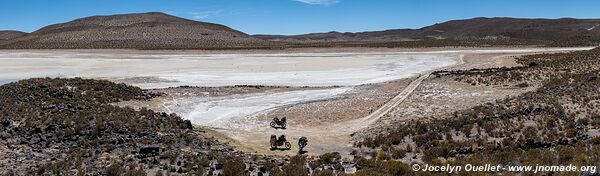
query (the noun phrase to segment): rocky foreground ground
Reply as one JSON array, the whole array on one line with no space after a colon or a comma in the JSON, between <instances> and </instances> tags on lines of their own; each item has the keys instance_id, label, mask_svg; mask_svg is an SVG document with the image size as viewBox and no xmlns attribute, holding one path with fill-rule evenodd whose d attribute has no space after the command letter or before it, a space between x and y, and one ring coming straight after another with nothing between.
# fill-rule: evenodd
<instances>
[{"instance_id":1,"label":"rocky foreground ground","mask_svg":"<svg viewBox=\"0 0 600 176\"><path fill-rule=\"evenodd\" d=\"M387 129L379 129L375 135L357 143L358 153L381 160L401 160L407 163L434 163L438 165L460 165L478 163L509 166L522 165L552 165L600 166L600 111L598 111L600 96L600 49L563 53L530 55L516 59L521 66L506 68L497 68L436 72L433 79L451 81L467 84L474 87L492 87L518 90L531 87L534 90L517 96L512 96L461 110L414 119L401 118L398 120L388 119L390 124ZM588 171L566 173L544 172L539 175L567 174L574 175L593 175L598 174ZM502 173L510 175L515 173Z\"/></svg>"},{"instance_id":2,"label":"rocky foreground ground","mask_svg":"<svg viewBox=\"0 0 600 176\"><path fill-rule=\"evenodd\" d=\"M358 158L354 161L344 160L336 153L330 153L317 157L308 158L304 156L282 157L249 154L236 151L228 145L207 134L203 129L193 127L191 123L174 114L159 113L143 108L139 110L114 106L110 103L129 100L146 100L160 95L135 87L104 81L75 78L65 79L38 78L25 80L0 86L0 170L0 174L7 175L186 175L326 175L349 173L368 175L376 169L383 169L383 174L396 175L407 171L407 165L397 161L377 161Z\"/></svg>"},{"instance_id":3,"label":"rocky foreground ground","mask_svg":"<svg viewBox=\"0 0 600 176\"><path fill-rule=\"evenodd\" d=\"M492 87L508 89L531 88L529 92L461 110L413 119L386 118L389 127L356 142L353 159L342 159L338 153L327 153L317 157L297 156L272 156L251 154L237 151L225 142L220 141L204 129L192 126L191 122L181 119L178 115L157 112L143 108L137 109L114 106L116 102L132 100L148 100L162 95L135 87L104 81L75 78L71 79L36 78L0 85L0 174L5 175L446 175L438 172L412 172L409 164L459 165L479 163L509 165L557 165L600 166L600 113L598 109L600 98L600 48L588 51L525 56L517 59L519 66L508 68L473 69L457 71L436 72L431 79L449 81L476 87ZM589 172L573 172L560 174L581 175L594 175ZM460 173L465 174L495 174L491 173ZM545 176L558 173L544 172Z\"/></svg>"}]
</instances>

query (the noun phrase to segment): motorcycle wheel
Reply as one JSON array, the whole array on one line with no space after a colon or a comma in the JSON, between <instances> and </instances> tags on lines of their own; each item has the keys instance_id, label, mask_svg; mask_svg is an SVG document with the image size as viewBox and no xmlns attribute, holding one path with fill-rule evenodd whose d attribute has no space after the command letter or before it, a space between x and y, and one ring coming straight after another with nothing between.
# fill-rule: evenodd
<instances>
[{"instance_id":1,"label":"motorcycle wheel","mask_svg":"<svg viewBox=\"0 0 600 176\"><path fill-rule=\"evenodd\" d=\"M285 142L285 145L286 149L289 149L287 150L291 149L291 144L289 142Z\"/></svg>"},{"instance_id":2,"label":"motorcycle wheel","mask_svg":"<svg viewBox=\"0 0 600 176\"><path fill-rule=\"evenodd\" d=\"M271 127L276 128L277 128L276 124L273 120L270 124Z\"/></svg>"},{"instance_id":3,"label":"motorcycle wheel","mask_svg":"<svg viewBox=\"0 0 600 176\"><path fill-rule=\"evenodd\" d=\"M273 150L277 149L277 145L273 143L271 145L271 150Z\"/></svg>"},{"instance_id":4,"label":"motorcycle wheel","mask_svg":"<svg viewBox=\"0 0 600 176\"><path fill-rule=\"evenodd\" d=\"M286 123L282 124L282 128L285 129L286 128L286 124L284 124Z\"/></svg>"}]
</instances>

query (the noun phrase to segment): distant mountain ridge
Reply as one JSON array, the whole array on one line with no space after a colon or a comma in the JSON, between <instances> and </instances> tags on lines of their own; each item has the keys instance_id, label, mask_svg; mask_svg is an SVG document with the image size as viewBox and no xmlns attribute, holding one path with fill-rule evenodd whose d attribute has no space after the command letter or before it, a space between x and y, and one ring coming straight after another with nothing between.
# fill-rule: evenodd
<instances>
[{"instance_id":1,"label":"distant mountain ridge","mask_svg":"<svg viewBox=\"0 0 600 176\"><path fill-rule=\"evenodd\" d=\"M9 30L2 30L4 31L0 31L0 41L3 40L13 39L16 38L21 37L27 34L27 33L19 31Z\"/></svg>"},{"instance_id":2,"label":"distant mountain ridge","mask_svg":"<svg viewBox=\"0 0 600 176\"><path fill-rule=\"evenodd\" d=\"M265 40L257 39L241 32L219 24L200 22L181 18L157 12L151 12L149 13L129 14L102 16L95 16L78 19L69 22L51 25L47 26L28 34L0 42L0 48L6 48L23 49L30 48L53 49L57 48L61 49L80 48L120 48L143 49L170 49L203 48L244 47L266 43Z\"/></svg>"},{"instance_id":3,"label":"distant mountain ridge","mask_svg":"<svg viewBox=\"0 0 600 176\"><path fill-rule=\"evenodd\" d=\"M427 40L449 39L456 40L491 40L508 39L531 40L550 42L556 42L562 40L575 40L591 44L597 44L600 40L600 19L575 19L571 18L551 19L498 18L472 18L474 19L456 20L436 24L418 29L403 29L350 33L331 32L325 33L314 33L308 34L287 36L267 35L254 35L255 37L274 41L303 42L328 42L351 41L404 41Z\"/></svg>"},{"instance_id":4,"label":"distant mountain ridge","mask_svg":"<svg viewBox=\"0 0 600 176\"><path fill-rule=\"evenodd\" d=\"M550 46L587 46L600 44L600 19L575 19L571 18L551 19L499 18L477 18L461 20L454 20L436 24L418 29L395 29L379 31L355 32L338 32L316 33L297 35L249 35L223 25L196 21L173 16L158 12L85 17L64 23L49 25L31 33L27 33L15 31L0 31L0 49L106 49L110 48L121 49L245 49L268 48L303 47L367 46L393 47L416 46L476 46L492 44L511 45L521 45L526 44Z\"/></svg>"}]
</instances>

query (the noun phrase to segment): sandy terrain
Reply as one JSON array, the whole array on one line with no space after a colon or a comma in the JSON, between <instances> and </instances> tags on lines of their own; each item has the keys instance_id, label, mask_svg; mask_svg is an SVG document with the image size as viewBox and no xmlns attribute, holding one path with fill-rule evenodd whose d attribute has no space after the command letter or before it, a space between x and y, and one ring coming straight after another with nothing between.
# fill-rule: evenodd
<instances>
[{"instance_id":1,"label":"sandy terrain","mask_svg":"<svg viewBox=\"0 0 600 176\"><path fill-rule=\"evenodd\" d=\"M78 77L99 78L122 82L146 88L162 88L172 86L188 85L193 86L219 86L248 84L253 85L288 85L305 86L356 85L381 82L404 78L416 75L422 71L454 64L457 57L462 54L500 53L504 52L513 53L519 53L537 51L588 49L589 48L536 48L530 49L508 48L472 48L432 49L335 48L331 49L303 49L256 51L144 51L128 50L0 50L0 63L2 70L0 77L3 82L34 77Z\"/></svg>"},{"instance_id":2,"label":"sandy terrain","mask_svg":"<svg viewBox=\"0 0 600 176\"><path fill-rule=\"evenodd\" d=\"M326 101L317 101L307 102L290 106L286 106L275 109L266 114L259 114L251 118L261 121L268 121L275 117L285 117L289 120L288 125L310 126L328 124L334 122L338 122L341 120L349 120L362 118L371 114L387 102L396 96L403 88L414 80L413 78L408 78L377 84L372 84L357 86L352 89L345 92L339 97L334 99L329 99Z\"/></svg>"},{"instance_id":3,"label":"sandy terrain","mask_svg":"<svg viewBox=\"0 0 600 176\"><path fill-rule=\"evenodd\" d=\"M175 112L183 117L190 119L193 123L200 124L216 128L231 129L236 128L236 124L228 123L232 118L239 117L244 117L268 110L278 107L293 105L306 102L315 101L320 101L334 98L348 90L350 88L336 88L334 89L300 90L296 91L281 92L275 93L262 93L205 99L199 98L184 99L166 102L163 106L166 106L168 112Z\"/></svg>"},{"instance_id":4,"label":"sandy terrain","mask_svg":"<svg viewBox=\"0 0 600 176\"><path fill-rule=\"evenodd\" d=\"M246 94L269 94L293 91L304 90L325 89L323 88L305 88L285 86L281 87L275 86L233 86L211 87L180 86L182 87L175 87L156 89L150 89L151 92L162 93L165 95L146 101L126 101L115 103L116 105L123 106L130 106L136 108L145 108L159 110L171 113L171 111L164 105L168 102L175 102L193 99L201 99L207 101L210 99L214 100L217 99L223 99L223 97L240 97Z\"/></svg>"},{"instance_id":5,"label":"sandy terrain","mask_svg":"<svg viewBox=\"0 0 600 176\"><path fill-rule=\"evenodd\" d=\"M197 86L261 85L288 86L330 86L334 85L347 86L381 82L410 77L423 71L455 64L457 55L453 54L406 53L370 53L366 54L344 53L323 53L315 54L311 53L275 54L178 54L174 53L158 54L105 54L91 53L79 54L55 52L37 53L28 53L23 50L19 53L7 52L0 52L0 64L3 70L0 74L0 79L20 79L32 77L76 77L99 78L123 82L145 88L161 88L184 85Z\"/></svg>"}]
</instances>

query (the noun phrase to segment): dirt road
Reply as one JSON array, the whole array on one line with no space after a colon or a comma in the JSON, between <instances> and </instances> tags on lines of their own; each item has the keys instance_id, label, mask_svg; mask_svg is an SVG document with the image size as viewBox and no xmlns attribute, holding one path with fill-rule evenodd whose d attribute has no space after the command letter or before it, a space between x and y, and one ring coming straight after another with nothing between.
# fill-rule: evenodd
<instances>
[{"instance_id":1,"label":"dirt road","mask_svg":"<svg viewBox=\"0 0 600 176\"><path fill-rule=\"evenodd\" d=\"M363 118L344 122L335 124L329 127L328 129L334 131L336 133L349 135L355 132L367 127L371 124L379 119L390 111L395 107L402 103L422 82L424 80L429 77L430 73L425 73L427 74L423 74L413 81L401 92L396 96L378 109L369 115Z\"/></svg>"},{"instance_id":2,"label":"dirt road","mask_svg":"<svg viewBox=\"0 0 600 176\"><path fill-rule=\"evenodd\" d=\"M241 148L253 152L280 155L293 155L297 152L296 141L303 136L309 138L309 144L305 150L310 151L309 155L316 155L333 151L338 151L344 156L349 156L352 149L351 134L369 126L402 102L429 76L430 72L428 72L415 79L398 94L372 113L365 117L357 119L323 124L319 125L303 124L289 124L287 129L283 130L277 130L269 127L268 121L261 121L254 118L256 116L249 116L242 119L234 120L229 127L229 129L219 129L217 130L238 141ZM268 137L272 134L281 135L286 135L293 145L292 150L286 151L269 151Z\"/></svg>"}]
</instances>

